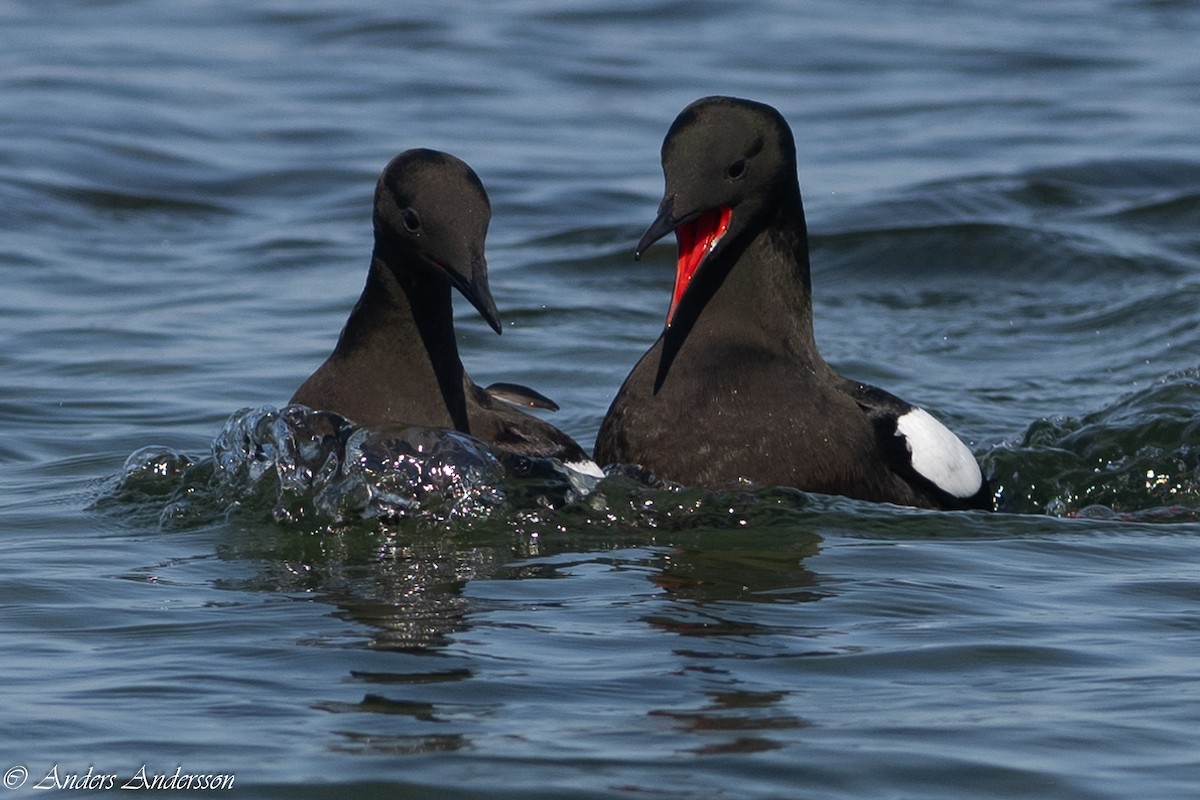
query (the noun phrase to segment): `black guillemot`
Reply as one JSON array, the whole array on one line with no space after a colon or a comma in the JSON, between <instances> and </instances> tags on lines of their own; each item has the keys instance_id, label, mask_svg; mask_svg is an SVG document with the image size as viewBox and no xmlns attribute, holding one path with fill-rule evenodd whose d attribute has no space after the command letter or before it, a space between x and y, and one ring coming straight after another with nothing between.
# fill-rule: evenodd
<instances>
[{"instance_id":1,"label":"black guillemot","mask_svg":"<svg viewBox=\"0 0 1200 800\"><path fill-rule=\"evenodd\" d=\"M494 449L523 456L554 458L577 471L599 477L603 474L574 440L549 423L521 411L516 406L558 409L554 403L530 388L507 382L479 388L470 378L460 361L453 322L451 286L460 291L498 334L501 330L498 312L489 289L484 244L492 210L482 182L468 165L451 155L428 149L413 149L397 155L381 173L374 197L374 247L366 284L327 360L295 391L291 403L336 413L369 428L412 426L454 429L474 436Z\"/></svg>"},{"instance_id":2,"label":"black guillemot","mask_svg":"<svg viewBox=\"0 0 1200 800\"><path fill-rule=\"evenodd\" d=\"M768 105L734 98L708 97L688 105L671 125L661 149L666 188L658 215L638 244L638 256L657 240L674 231L678 245L677 271L664 331L625 380L601 424L593 455L598 464L634 464L675 483L716 487L746 481L759 485L787 485L807 491L934 509L992 509L994 500L972 451L932 415L880 389L842 377L821 356L814 340L808 243L792 132L780 113Z\"/></svg>"}]
</instances>

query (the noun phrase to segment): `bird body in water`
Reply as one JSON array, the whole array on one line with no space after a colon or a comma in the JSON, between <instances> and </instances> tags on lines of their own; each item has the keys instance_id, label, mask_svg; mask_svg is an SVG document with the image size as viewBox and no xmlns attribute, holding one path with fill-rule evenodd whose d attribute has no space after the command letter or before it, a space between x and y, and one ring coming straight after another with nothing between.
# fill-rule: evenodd
<instances>
[{"instance_id":1,"label":"bird body in water","mask_svg":"<svg viewBox=\"0 0 1200 800\"><path fill-rule=\"evenodd\" d=\"M689 485L714 486L746 481L877 501L940 509L991 509L994 499L976 460L966 445L929 413L875 387L842 377L821 357L814 339L808 239L797 174L795 142L785 119L771 106L735 98L709 97L685 107L670 128L661 149L666 188L657 216L638 245L638 256L657 239L674 232L678 243L677 273L664 331L627 377L602 422L593 454L599 464L635 464L665 479Z\"/></svg>"},{"instance_id":2,"label":"bird body in water","mask_svg":"<svg viewBox=\"0 0 1200 800\"><path fill-rule=\"evenodd\" d=\"M451 297L452 288L460 291L498 334L501 330L499 315L489 288L484 246L491 215L490 204L482 182L468 165L448 153L416 148L397 155L382 172L374 194L374 246L364 289L348 318L332 353L296 390L290 402L316 409L332 411L368 428L418 426L454 429L479 439L497 450L522 456L555 458L583 473L602 474L573 439L549 423L522 411L517 405L555 409L553 402L531 389L515 384L476 385L463 367L457 347Z\"/></svg>"}]
</instances>

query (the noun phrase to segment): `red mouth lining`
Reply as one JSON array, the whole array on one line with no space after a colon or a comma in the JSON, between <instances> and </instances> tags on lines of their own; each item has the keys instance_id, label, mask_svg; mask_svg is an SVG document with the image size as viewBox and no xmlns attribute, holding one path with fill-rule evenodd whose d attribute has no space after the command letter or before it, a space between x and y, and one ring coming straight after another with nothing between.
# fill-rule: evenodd
<instances>
[{"instance_id":1,"label":"red mouth lining","mask_svg":"<svg viewBox=\"0 0 1200 800\"><path fill-rule=\"evenodd\" d=\"M667 325L670 325L678 305L700 263L726 232L731 216L731 208L717 208L703 212L691 221L681 225L675 231L678 244L677 269L672 298L667 317Z\"/></svg>"}]
</instances>

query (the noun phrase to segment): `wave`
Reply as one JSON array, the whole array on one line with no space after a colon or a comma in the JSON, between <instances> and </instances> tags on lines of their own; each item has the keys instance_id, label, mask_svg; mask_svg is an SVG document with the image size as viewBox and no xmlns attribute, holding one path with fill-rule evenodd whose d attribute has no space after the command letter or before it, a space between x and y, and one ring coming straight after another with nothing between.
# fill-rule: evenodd
<instances>
[{"instance_id":1,"label":"wave","mask_svg":"<svg viewBox=\"0 0 1200 800\"><path fill-rule=\"evenodd\" d=\"M138 517L156 511L161 527L176 528L206 523L240 510L312 530L336 531L360 523L393 523L406 520L437 523L467 519L486 519L502 509L551 508L577 499L590 491L596 480L575 472L555 460L494 453L480 441L456 431L413 426L389 431L363 428L334 413L293 406L278 409L266 406L238 411L228 419L206 456L194 457L168 447L150 446L130 454L119 478L97 505Z\"/></svg>"},{"instance_id":2,"label":"wave","mask_svg":"<svg viewBox=\"0 0 1200 800\"><path fill-rule=\"evenodd\" d=\"M556 461L499 455L472 437L453 431L414 427L382 432L360 427L333 413L292 407L245 409L231 416L204 457L196 457L162 446L145 447L128 457L123 472L95 505L140 523L153 522L166 529L188 528L240 515L317 533L412 525L521 534L645 541L698 530L802 532L831 524L851 532L884 526L881 507L840 498L824 498L788 488L743 486L714 490L672 485L635 469L611 468L603 481L581 476ZM1033 422L1019 440L994 446L980 458L995 490L998 510L1010 514L1149 522L1190 522L1200 520L1200 368L1175 373L1098 411L1079 417L1049 417ZM895 522L924 531L937 511L896 516ZM953 528L971 529L958 514Z\"/></svg>"},{"instance_id":3,"label":"wave","mask_svg":"<svg viewBox=\"0 0 1200 800\"><path fill-rule=\"evenodd\" d=\"M1019 441L998 446L984 457L985 469L992 477L1000 510L1018 513L1041 513L1097 519L1116 518L1143 521L1200 521L1200 369L1177 372L1098 411L1079 417L1053 417L1034 421Z\"/></svg>"},{"instance_id":4,"label":"wave","mask_svg":"<svg viewBox=\"0 0 1200 800\"><path fill-rule=\"evenodd\" d=\"M204 457L195 457L167 447L149 446L130 455L119 478L97 505L137 518L155 515L161 528L193 527L240 512L307 530L333 532L360 525L495 523L498 528L567 533L677 533L688 529L804 528L822 514L879 521L856 501L824 500L794 489L741 487L716 490L671 485L633 469L612 469L603 481L585 478L554 461L499 455L472 437L453 431L413 427L388 432L362 428L335 414L291 407L246 409L231 416ZM995 489L999 512L1151 522L1200 521L1200 368L1174 373L1095 412L1078 417L1059 416L1035 420L1019 439L992 447L980 457Z\"/></svg>"},{"instance_id":5,"label":"wave","mask_svg":"<svg viewBox=\"0 0 1200 800\"><path fill-rule=\"evenodd\" d=\"M902 272L906 281L953 276L1071 282L1109 277L1122 281L1154 277L1177 278L1194 273L1193 258L1200 249L1195 223L1200 219L1200 163L1133 159L1042 167L1018 173L967 176L909 187L886 198L837 211L821 219L813 238L814 264L823 280L852 275Z\"/></svg>"}]
</instances>

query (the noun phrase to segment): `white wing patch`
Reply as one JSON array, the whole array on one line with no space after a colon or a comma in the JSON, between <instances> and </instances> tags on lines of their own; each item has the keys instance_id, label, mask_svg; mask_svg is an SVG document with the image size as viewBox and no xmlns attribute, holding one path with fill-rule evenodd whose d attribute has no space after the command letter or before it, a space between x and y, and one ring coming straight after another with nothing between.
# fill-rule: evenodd
<instances>
[{"instance_id":1,"label":"white wing patch","mask_svg":"<svg viewBox=\"0 0 1200 800\"><path fill-rule=\"evenodd\" d=\"M982 485L982 474L972 453L958 437L926 411L918 407L897 418L897 434L904 436L913 468L940 489L956 497L965 499L977 493Z\"/></svg>"}]
</instances>

